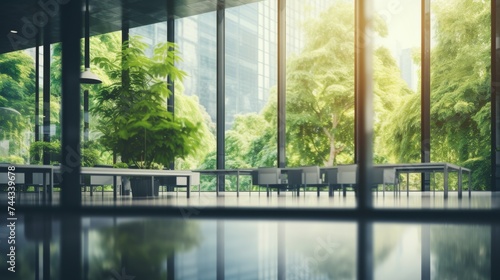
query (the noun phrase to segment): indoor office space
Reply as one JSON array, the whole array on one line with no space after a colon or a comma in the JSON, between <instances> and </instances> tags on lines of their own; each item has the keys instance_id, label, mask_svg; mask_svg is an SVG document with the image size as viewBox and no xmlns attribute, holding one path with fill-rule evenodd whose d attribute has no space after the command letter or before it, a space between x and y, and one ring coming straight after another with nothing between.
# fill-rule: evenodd
<instances>
[{"instance_id":1,"label":"indoor office space","mask_svg":"<svg viewBox=\"0 0 500 280\"><path fill-rule=\"evenodd\" d=\"M500 279L500 187L500 101L496 93L500 88L500 21L496 15L500 5L497 0L441 0L142 0L5 0L0 7L0 111L0 279L337 279Z\"/></svg>"}]
</instances>

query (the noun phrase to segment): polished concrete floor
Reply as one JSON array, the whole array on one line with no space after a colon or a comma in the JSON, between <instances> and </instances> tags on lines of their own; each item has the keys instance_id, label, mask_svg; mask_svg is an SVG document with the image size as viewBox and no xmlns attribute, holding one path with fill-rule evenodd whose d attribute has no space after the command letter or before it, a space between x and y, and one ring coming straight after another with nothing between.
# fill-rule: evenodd
<instances>
[{"instance_id":1,"label":"polished concrete floor","mask_svg":"<svg viewBox=\"0 0 500 280\"><path fill-rule=\"evenodd\" d=\"M474 192L459 199L456 192L451 192L446 200L442 192L373 193L374 207L383 211L362 211L356 208L356 197L352 191L343 196L337 192L330 198L325 191L318 197L315 192L302 193L298 196L292 192L273 193L268 198L265 192L242 192L238 195L234 192L193 192L189 200L184 191L163 193L153 198L135 198L120 195L115 202L112 192L82 193L82 208L75 211L69 208L43 207L42 196L32 193L22 193L16 197L16 226L14 230L8 227L10 222L6 206L0 217L0 262L6 264L0 272L0 279L90 279L94 280L145 279L364 279L396 280L406 279L500 279L500 235L500 195L489 192ZM12 249L4 237L15 236L16 273L7 270ZM55 191L52 206L60 205L60 193ZM323 217L300 214L312 208ZM6 193L0 193L0 201L8 202ZM379 212L377 216L366 213Z\"/></svg>"},{"instance_id":2,"label":"polished concrete floor","mask_svg":"<svg viewBox=\"0 0 500 280\"><path fill-rule=\"evenodd\" d=\"M118 195L115 201L111 192L96 192L92 195L88 192L82 192L82 206L154 206L207 208L212 207L222 208L227 207L233 207L290 208L324 208L347 209L356 208L356 198L354 192L350 191L345 197L337 191L333 197L329 197L327 192L321 192L319 198L315 191L302 193L298 196L293 192L282 192L278 195L275 191L270 196L266 197L266 192L240 192L238 196L236 192L192 192L188 199L184 190L173 192L160 192L159 197L139 198L134 198L130 195L126 196ZM450 192L448 198L444 198L443 192L412 192L408 194L404 192L399 193L389 192L373 192L373 204L375 208L387 209L485 209L500 208L500 195L496 195L489 192L482 192L476 191L470 196L465 192L462 198L458 198L457 192ZM44 205L43 196L28 192L18 195L16 203L20 205ZM58 205L60 201L60 193L54 191L52 205ZM6 193L0 193L0 199L6 200Z\"/></svg>"}]
</instances>

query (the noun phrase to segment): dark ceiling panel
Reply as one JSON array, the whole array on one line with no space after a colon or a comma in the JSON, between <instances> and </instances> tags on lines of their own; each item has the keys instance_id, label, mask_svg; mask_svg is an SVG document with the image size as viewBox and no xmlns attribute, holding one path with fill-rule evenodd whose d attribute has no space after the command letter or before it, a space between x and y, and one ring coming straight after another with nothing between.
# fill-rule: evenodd
<instances>
[{"instance_id":1,"label":"dark ceiling panel","mask_svg":"<svg viewBox=\"0 0 500 280\"><path fill-rule=\"evenodd\" d=\"M128 21L131 27L136 27L166 21L169 13L178 18L215 11L217 7L217 0L90 0L90 29L91 35L106 33L120 30L123 20ZM37 34L42 34L42 30L46 25L47 20L51 19L50 32L52 37L51 42L59 42L59 18L60 2L64 3L68 0L0 0L0 52L1 53L9 52L15 50L30 48L35 46ZM257 2L260 0L227 0L224 1L227 8L249 3ZM13 34L10 30L15 30L18 34ZM84 8L82 5L82 18Z\"/></svg>"}]
</instances>

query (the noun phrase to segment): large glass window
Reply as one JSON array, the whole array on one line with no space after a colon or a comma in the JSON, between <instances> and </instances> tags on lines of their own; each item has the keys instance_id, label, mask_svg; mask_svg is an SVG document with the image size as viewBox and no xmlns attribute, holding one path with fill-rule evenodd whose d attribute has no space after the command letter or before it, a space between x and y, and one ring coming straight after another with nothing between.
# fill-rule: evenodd
<instances>
[{"instance_id":1,"label":"large glass window","mask_svg":"<svg viewBox=\"0 0 500 280\"><path fill-rule=\"evenodd\" d=\"M276 109L271 104L276 102L276 67L277 63L276 24L276 8L277 2L273 0L259 2L235 7L226 10L225 38L225 62L225 98L226 162L226 169L244 168L275 165L276 142L270 140L276 132ZM226 189L235 189L235 182L231 182ZM243 189L250 185L250 181L244 181Z\"/></svg>"},{"instance_id":2,"label":"large glass window","mask_svg":"<svg viewBox=\"0 0 500 280\"><path fill-rule=\"evenodd\" d=\"M374 121L375 132L374 139L374 163L397 163L420 162L420 80L419 76L420 72L421 12L421 3L416 1L408 1L376 0L374 4L375 15L373 56L374 112L375 116ZM410 135L414 136L405 141L403 140ZM401 122L404 115L407 122Z\"/></svg>"},{"instance_id":3,"label":"large glass window","mask_svg":"<svg viewBox=\"0 0 500 280\"><path fill-rule=\"evenodd\" d=\"M317 165L322 166L330 166L354 162L354 1L287 1L286 13L287 19L287 46L286 109L287 125L287 165L292 166Z\"/></svg>"},{"instance_id":4,"label":"large glass window","mask_svg":"<svg viewBox=\"0 0 500 280\"><path fill-rule=\"evenodd\" d=\"M175 111L176 115L187 117L196 117L195 121L201 124L202 141L198 152L183 159L177 159L176 168L183 169L216 169L216 132L217 110L217 54L216 47L217 43L216 24L216 12L202 14L183 18L175 20L175 40L182 60L177 66L187 74L181 83L176 83L176 90ZM215 190L215 178L210 176L202 179L201 189L206 190Z\"/></svg>"},{"instance_id":5,"label":"large glass window","mask_svg":"<svg viewBox=\"0 0 500 280\"><path fill-rule=\"evenodd\" d=\"M432 25L431 58L431 160L435 162L449 162L471 168L473 172L473 181L476 188L489 189L490 157L490 63L490 35L490 1L469 1L461 0L447 1L433 0L431 4Z\"/></svg>"}]
</instances>

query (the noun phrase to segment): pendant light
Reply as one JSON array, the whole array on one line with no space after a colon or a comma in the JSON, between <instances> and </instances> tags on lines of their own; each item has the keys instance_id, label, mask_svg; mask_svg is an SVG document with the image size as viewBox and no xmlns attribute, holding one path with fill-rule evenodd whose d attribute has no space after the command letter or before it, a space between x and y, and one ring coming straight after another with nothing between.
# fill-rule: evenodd
<instances>
[{"instance_id":1,"label":"pendant light","mask_svg":"<svg viewBox=\"0 0 500 280\"><path fill-rule=\"evenodd\" d=\"M96 75L90 71L90 41L89 36L90 38L89 25L90 18L89 13L89 0L86 0L85 15L85 71L81 73L80 83L85 84L97 84L102 83L102 80Z\"/></svg>"}]
</instances>

